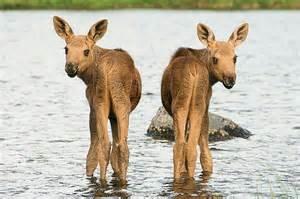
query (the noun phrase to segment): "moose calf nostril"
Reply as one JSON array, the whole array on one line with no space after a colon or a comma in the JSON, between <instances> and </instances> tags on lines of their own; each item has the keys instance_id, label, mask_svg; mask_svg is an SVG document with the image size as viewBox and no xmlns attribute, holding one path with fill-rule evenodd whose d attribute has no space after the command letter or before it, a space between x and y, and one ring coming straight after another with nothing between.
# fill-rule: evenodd
<instances>
[{"instance_id":1,"label":"moose calf nostril","mask_svg":"<svg viewBox=\"0 0 300 199\"><path fill-rule=\"evenodd\" d=\"M74 73L78 71L78 65L73 64L71 63L67 63L65 66L66 73L67 72Z\"/></svg>"},{"instance_id":2,"label":"moose calf nostril","mask_svg":"<svg viewBox=\"0 0 300 199\"><path fill-rule=\"evenodd\" d=\"M224 77L223 84L226 88L231 89L235 84L235 77L231 76L226 76L228 77Z\"/></svg>"}]
</instances>

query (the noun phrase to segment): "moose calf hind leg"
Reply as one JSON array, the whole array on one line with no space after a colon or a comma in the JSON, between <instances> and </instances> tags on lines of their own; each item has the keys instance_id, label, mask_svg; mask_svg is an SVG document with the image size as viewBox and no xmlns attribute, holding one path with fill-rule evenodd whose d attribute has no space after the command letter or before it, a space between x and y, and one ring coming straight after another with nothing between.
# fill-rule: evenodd
<instances>
[{"instance_id":1,"label":"moose calf hind leg","mask_svg":"<svg viewBox=\"0 0 300 199\"><path fill-rule=\"evenodd\" d=\"M127 173L129 158L129 151L128 146L126 141L124 141L119 144L119 162L120 176L120 180L125 181L126 181L126 177Z\"/></svg>"},{"instance_id":2,"label":"moose calf hind leg","mask_svg":"<svg viewBox=\"0 0 300 199\"><path fill-rule=\"evenodd\" d=\"M174 114L174 121L173 121L175 137L175 143L173 149L173 155L174 173L174 177L175 179L179 179L181 177L181 173L184 169L185 165L185 131L187 116L187 111L185 110L177 110Z\"/></svg>"},{"instance_id":3,"label":"moose calf hind leg","mask_svg":"<svg viewBox=\"0 0 300 199\"><path fill-rule=\"evenodd\" d=\"M200 136L199 140L200 150L200 162L204 173L212 173L213 169L213 165L212 158L208 143L208 126L209 124L208 113L207 111L203 119L203 123L202 123Z\"/></svg>"},{"instance_id":4,"label":"moose calf hind leg","mask_svg":"<svg viewBox=\"0 0 300 199\"><path fill-rule=\"evenodd\" d=\"M126 178L128 165L129 159L129 151L127 143L128 132L129 120L129 111L130 103L126 104L121 104L124 106L120 106L118 103L116 106L116 111L117 109L116 115L117 119L118 139L116 143L117 158L118 162L119 177L121 182L126 182Z\"/></svg>"},{"instance_id":5,"label":"moose calf hind leg","mask_svg":"<svg viewBox=\"0 0 300 199\"><path fill-rule=\"evenodd\" d=\"M187 171L190 178L193 178L194 176L196 164L197 156L197 146L200 134L201 118L200 120L201 115L201 111L191 111L189 115L190 130L187 143L186 150L186 151Z\"/></svg>"},{"instance_id":6,"label":"moose calf hind leg","mask_svg":"<svg viewBox=\"0 0 300 199\"><path fill-rule=\"evenodd\" d=\"M211 153L208 147L208 144L205 143L209 141L203 140L202 142L201 140L200 149L201 152L200 156L200 160L202 168L204 173L206 172L208 173L212 173L213 169L212 170L213 166ZM199 138L202 139L204 138Z\"/></svg>"},{"instance_id":7,"label":"moose calf hind leg","mask_svg":"<svg viewBox=\"0 0 300 199\"><path fill-rule=\"evenodd\" d=\"M192 178L194 177L195 170L197 157L197 144L193 145L195 144L191 145L187 144L185 153L186 153L187 168L187 172L189 177Z\"/></svg>"},{"instance_id":8,"label":"moose calf hind leg","mask_svg":"<svg viewBox=\"0 0 300 199\"><path fill-rule=\"evenodd\" d=\"M119 146L118 148L117 143L113 142L113 144L111 154L110 161L111 159L111 165L114 172L113 176L114 175L115 176L119 176L120 174L119 165L118 161L119 163L119 156L118 158L119 150Z\"/></svg>"},{"instance_id":9,"label":"moose calf hind leg","mask_svg":"<svg viewBox=\"0 0 300 199\"><path fill-rule=\"evenodd\" d=\"M100 180L105 181L106 179L106 173L109 161L111 145L110 142L100 142L100 144L98 144L98 157L100 168Z\"/></svg>"},{"instance_id":10,"label":"moose calf hind leg","mask_svg":"<svg viewBox=\"0 0 300 199\"><path fill-rule=\"evenodd\" d=\"M118 157L119 152L118 141L118 131L117 120L115 118L111 118L110 120L112 132L113 141L111 154L110 159L112 168L114 172L113 176L119 176L120 172L118 163L119 155Z\"/></svg>"},{"instance_id":11,"label":"moose calf hind leg","mask_svg":"<svg viewBox=\"0 0 300 199\"><path fill-rule=\"evenodd\" d=\"M185 164L184 166L185 160L184 162L185 157L184 155L185 143L183 142L178 142L174 144L173 151L173 155L174 173L174 178L176 179L180 179L182 171L184 170Z\"/></svg>"}]
</instances>

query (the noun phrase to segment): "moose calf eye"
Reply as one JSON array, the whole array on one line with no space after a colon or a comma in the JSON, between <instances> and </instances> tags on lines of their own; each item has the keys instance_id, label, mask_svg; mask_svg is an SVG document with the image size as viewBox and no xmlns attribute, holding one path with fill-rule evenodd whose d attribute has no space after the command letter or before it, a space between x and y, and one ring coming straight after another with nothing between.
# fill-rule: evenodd
<instances>
[{"instance_id":1,"label":"moose calf eye","mask_svg":"<svg viewBox=\"0 0 300 199\"><path fill-rule=\"evenodd\" d=\"M215 57L212 58L213 64L217 64L218 63L218 59Z\"/></svg>"},{"instance_id":2,"label":"moose calf eye","mask_svg":"<svg viewBox=\"0 0 300 199\"><path fill-rule=\"evenodd\" d=\"M234 62L235 64L237 60L237 56L234 56L233 60Z\"/></svg>"},{"instance_id":3,"label":"moose calf eye","mask_svg":"<svg viewBox=\"0 0 300 199\"><path fill-rule=\"evenodd\" d=\"M87 56L88 56L90 51L91 50L87 49L85 50L84 51L84 55Z\"/></svg>"},{"instance_id":4,"label":"moose calf eye","mask_svg":"<svg viewBox=\"0 0 300 199\"><path fill-rule=\"evenodd\" d=\"M65 54L68 54L68 48L67 47L63 48L65 49Z\"/></svg>"}]
</instances>

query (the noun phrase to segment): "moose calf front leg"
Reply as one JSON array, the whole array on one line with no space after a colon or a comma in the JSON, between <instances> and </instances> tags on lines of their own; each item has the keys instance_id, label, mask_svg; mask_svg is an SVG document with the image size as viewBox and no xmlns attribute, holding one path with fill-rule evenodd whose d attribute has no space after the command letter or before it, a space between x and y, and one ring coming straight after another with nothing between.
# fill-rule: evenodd
<instances>
[{"instance_id":1,"label":"moose calf front leg","mask_svg":"<svg viewBox=\"0 0 300 199\"><path fill-rule=\"evenodd\" d=\"M98 108L96 114L96 123L98 139L98 159L100 167L100 180L105 181L106 179L106 174L107 168L109 161L110 151L111 145L109 141L107 125L108 120L108 116L102 109Z\"/></svg>"},{"instance_id":2,"label":"moose calf front leg","mask_svg":"<svg viewBox=\"0 0 300 199\"><path fill-rule=\"evenodd\" d=\"M208 130L209 122L208 111L206 111L205 115L204 115L202 124L201 129L199 141L200 149L201 153L200 156L200 160L202 168L204 173L212 173L213 169L212 157L211 154L208 143L209 142L208 138Z\"/></svg>"},{"instance_id":3,"label":"moose calf front leg","mask_svg":"<svg viewBox=\"0 0 300 199\"><path fill-rule=\"evenodd\" d=\"M93 176L93 174L98 164L98 140L96 126L96 116L94 110L93 111L91 107L90 114L90 119L89 123L90 129L90 140L91 138L89 150L87 155L86 166L86 175L89 176Z\"/></svg>"}]
</instances>

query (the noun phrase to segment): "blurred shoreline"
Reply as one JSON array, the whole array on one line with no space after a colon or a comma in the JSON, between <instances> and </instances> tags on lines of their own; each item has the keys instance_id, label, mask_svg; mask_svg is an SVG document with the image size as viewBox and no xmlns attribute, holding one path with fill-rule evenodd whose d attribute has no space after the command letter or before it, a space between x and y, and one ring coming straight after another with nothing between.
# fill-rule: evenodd
<instances>
[{"instance_id":1,"label":"blurred shoreline","mask_svg":"<svg viewBox=\"0 0 300 199\"><path fill-rule=\"evenodd\" d=\"M142 8L143 9L196 9L219 10L246 10L269 9L300 9L300 0L109 0L111 1L103 0L34 0L0 0L0 10L19 10L30 9L28 10L43 9L47 10L50 9L73 10L95 10L118 9Z\"/></svg>"}]
</instances>

